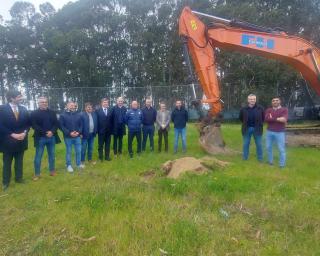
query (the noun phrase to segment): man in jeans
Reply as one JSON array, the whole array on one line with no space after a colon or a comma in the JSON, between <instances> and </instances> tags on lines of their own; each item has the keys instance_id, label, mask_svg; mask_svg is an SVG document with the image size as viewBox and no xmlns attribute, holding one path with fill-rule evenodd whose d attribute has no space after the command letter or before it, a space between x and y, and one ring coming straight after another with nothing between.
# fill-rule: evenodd
<instances>
[{"instance_id":1,"label":"man in jeans","mask_svg":"<svg viewBox=\"0 0 320 256\"><path fill-rule=\"evenodd\" d=\"M264 119L264 109L260 106L256 104L256 95L252 94L247 96L248 105L242 108L239 114L239 118L242 124L243 148L243 157L242 155L243 160L247 160L249 155L249 149L252 135L253 135L256 147L256 152L258 161L262 162L263 158L262 143L263 125Z\"/></svg>"},{"instance_id":2,"label":"man in jeans","mask_svg":"<svg viewBox=\"0 0 320 256\"><path fill-rule=\"evenodd\" d=\"M61 142L57 132L59 125L56 113L48 108L48 99L45 97L38 97L38 109L32 112L31 117L32 128L34 129L34 144L36 148L36 152L34 160L34 164L35 174L33 178L34 182L40 178L41 161L45 147L47 148L48 159L50 176L56 176L55 167L55 144L59 143Z\"/></svg>"},{"instance_id":3,"label":"man in jeans","mask_svg":"<svg viewBox=\"0 0 320 256\"><path fill-rule=\"evenodd\" d=\"M268 163L273 166L273 151L272 153L273 142L276 142L279 152L279 164L280 168L285 167L286 161L285 137L285 128L288 118L288 109L281 106L281 101L279 97L274 97L272 100L272 107L267 109L265 113L265 120L268 125L266 135L266 143L268 158Z\"/></svg>"},{"instance_id":4,"label":"man in jeans","mask_svg":"<svg viewBox=\"0 0 320 256\"><path fill-rule=\"evenodd\" d=\"M137 153L140 154L141 150L141 128L143 120L143 117L142 112L138 107L138 102L136 101L132 101L131 105L131 109L128 110L126 114L126 123L128 127L128 151L131 159L133 156L132 143L134 138L136 137L137 141Z\"/></svg>"},{"instance_id":5,"label":"man in jeans","mask_svg":"<svg viewBox=\"0 0 320 256\"><path fill-rule=\"evenodd\" d=\"M85 166L81 162L81 140L80 136L82 132L82 125L81 114L76 111L76 106L73 101L68 102L66 111L61 115L59 120L60 122L60 129L62 130L66 147L66 161L67 171L71 173L74 171L71 163L72 147L73 145L75 149L76 161L76 165L78 169L83 169Z\"/></svg>"},{"instance_id":6,"label":"man in jeans","mask_svg":"<svg viewBox=\"0 0 320 256\"><path fill-rule=\"evenodd\" d=\"M88 102L89 103L85 103L85 110L82 114L81 116L82 120L82 127L81 150L81 161L84 166L84 164L86 157L86 153L87 155L87 160L93 164L96 162L92 162L92 157L94 141L97 131L97 116L95 112L93 112L93 108L92 104Z\"/></svg>"},{"instance_id":7,"label":"man in jeans","mask_svg":"<svg viewBox=\"0 0 320 256\"><path fill-rule=\"evenodd\" d=\"M183 152L186 152L186 124L188 121L188 113L182 105L182 101L177 99L176 103L176 107L173 111L171 115L171 119L174 124L174 137L175 135L174 142L174 153L177 153L179 136L181 136L182 140L182 148Z\"/></svg>"},{"instance_id":8,"label":"man in jeans","mask_svg":"<svg viewBox=\"0 0 320 256\"><path fill-rule=\"evenodd\" d=\"M145 103L145 107L142 109L143 119L143 126L142 128L143 134L142 151L145 151L148 137L149 137L150 145L150 150L153 151L154 149L154 131L155 129L154 124L156 120L157 112L151 105L151 99L147 99Z\"/></svg>"},{"instance_id":9,"label":"man in jeans","mask_svg":"<svg viewBox=\"0 0 320 256\"><path fill-rule=\"evenodd\" d=\"M162 146L162 137L164 138L165 150L165 152L168 152L168 132L170 128L170 113L167 109L166 111L166 105L163 103L160 104L160 109L157 113L156 122L158 133L158 151L161 152Z\"/></svg>"}]
</instances>

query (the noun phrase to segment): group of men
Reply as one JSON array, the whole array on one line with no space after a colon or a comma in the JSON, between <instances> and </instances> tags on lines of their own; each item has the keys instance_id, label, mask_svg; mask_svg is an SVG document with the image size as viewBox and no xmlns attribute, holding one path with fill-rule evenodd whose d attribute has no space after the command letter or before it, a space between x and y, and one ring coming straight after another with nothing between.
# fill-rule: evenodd
<instances>
[{"instance_id":1,"label":"group of men","mask_svg":"<svg viewBox=\"0 0 320 256\"><path fill-rule=\"evenodd\" d=\"M285 167L286 163L285 134L285 129L288 118L288 109L281 106L281 101L279 97L272 98L271 107L264 111L263 107L257 104L256 95L250 94L248 97L248 104L240 110L239 118L242 123L243 147L243 160L247 160L249 156L249 148L252 135L255 141L257 158L261 163L263 160L263 156L262 139L264 122L267 123L266 140L267 159L269 164L273 166L273 144L276 143L279 151L279 164L280 168Z\"/></svg>"},{"instance_id":2,"label":"group of men","mask_svg":"<svg viewBox=\"0 0 320 256\"><path fill-rule=\"evenodd\" d=\"M34 145L36 149L34 160L34 175L33 180L39 180L41 171L41 162L45 148L47 147L49 170L51 176L56 176L55 159L55 145L61 142L58 133L58 128L62 131L66 148L66 168L71 174L74 170L72 163L72 148L75 152L75 167L80 170L85 168L85 161L96 163L92 158L95 138L98 134L98 155L100 161L111 161L110 152L111 137L113 137L113 155L115 159L122 154L122 145L123 137L126 133L126 126L128 130L128 151L130 158L134 155L132 145L135 138L137 142L137 154L145 151L148 138L150 145L150 151L154 151L154 138L155 128L158 132L158 151L161 152L163 138L165 152L168 152L168 135L171 120L174 125L174 153L178 150L179 137L182 137L182 151L186 152L186 124L188 120L188 113L182 104L182 100L177 100L175 109L170 113L166 108L165 104L161 103L158 112L152 105L151 99L146 99L144 108L140 109L137 101L132 101L129 109L125 108L123 98L119 97L114 107L109 107L109 100L105 98L101 99L100 106L96 111L91 103L86 103L83 112L78 112L76 103L71 101L67 103L65 111L58 116L56 112L48 108L48 99L44 97L38 97L38 109L30 113L21 104L23 97L19 91L8 91L6 95L8 103L0 106L0 150L3 154L3 189L7 190L11 179L11 167L14 159L15 181L23 184L23 156L28 147L28 132L31 126L34 131Z\"/></svg>"}]
</instances>

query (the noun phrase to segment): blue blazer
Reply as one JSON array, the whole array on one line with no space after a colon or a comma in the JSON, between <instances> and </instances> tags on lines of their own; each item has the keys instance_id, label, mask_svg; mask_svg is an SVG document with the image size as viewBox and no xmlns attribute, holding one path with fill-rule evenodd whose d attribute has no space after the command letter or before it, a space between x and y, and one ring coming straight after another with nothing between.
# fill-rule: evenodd
<instances>
[{"instance_id":1,"label":"blue blazer","mask_svg":"<svg viewBox=\"0 0 320 256\"><path fill-rule=\"evenodd\" d=\"M28 112L26 108L22 106L18 106L19 116L18 120L16 119L14 114L9 103L4 105L0 106L0 144L1 142L0 148L2 152L6 152L11 153L25 151L28 147L28 134L23 141L16 140L9 135L15 133L21 133L25 131L28 132L30 128L31 124L30 117Z\"/></svg>"},{"instance_id":2,"label":"blue blazer","mask_svg":"<svg viewBox=\"0 0 320 256\"><path fill-rule=\"evenodd\" d=\"M81 114L82 126L82 138L84 139L88 139L90 134L89 131L89 116L86 112L82 112ZM93 132L94 136L95 136L97 132L98 124L97 116L95 112L92 112L92 115L94 126Z\"/></svg>"}]
</instances>

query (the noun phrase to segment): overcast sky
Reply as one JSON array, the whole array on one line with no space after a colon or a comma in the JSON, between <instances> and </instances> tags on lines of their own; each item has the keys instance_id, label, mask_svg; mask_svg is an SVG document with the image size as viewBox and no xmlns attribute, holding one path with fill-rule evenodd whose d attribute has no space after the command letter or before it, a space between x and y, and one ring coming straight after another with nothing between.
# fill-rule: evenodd
<instances>
[{"instance_id":1,"label":"overcast sky","mask_svg":"<svg viewBox=\"0 0 320 256\"><path fill-rule=\"evenodd\" d=\"M75 2L75 0L22 0L24 1L32 3L36 8L38 10L39 5L45 2L49 2L54 6L56 10L60 9L62 6L69 2ZM0 15L6 20L11 18L9 11L13 4L19 0L0 0Z\"/></svg>"}]
</instances>

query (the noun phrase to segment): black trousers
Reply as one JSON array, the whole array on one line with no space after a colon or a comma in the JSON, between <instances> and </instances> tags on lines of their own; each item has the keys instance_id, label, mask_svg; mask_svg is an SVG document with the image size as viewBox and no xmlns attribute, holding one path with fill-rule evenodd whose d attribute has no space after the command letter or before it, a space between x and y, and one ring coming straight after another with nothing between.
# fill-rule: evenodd
<instances>
[{"instance_id":1,"label":"black trousers","mask_svg":"<svg viewBox=\"0 0 320 256\"><path fill-rule=\"evenodd\" d=\"M162 138L164 138L165 150L167 153L168 151L168 131L165 129L160 128L158 131L158 151L161 152L162 148Z\"/></svg>"},{"instance_id":2,"label":"black trousers","mask_svg":"<svg viewBox=\"0 0 320 256\"><path fill-rule=\"evenodd\" d=\"M111 137L111 133L107 133L103 134L98 134L98 149L99 159L102 160L103 160L103 155L105 159L106 160L110 158L110 149Z\"/></svg>"},{"instance_id":3,"label":"black trousers","mask_svg":"<svg viewBox=\"0 0 320 256\"><path fill-rule=\"evenodd\" d=\"M122 154L122 145L123 135L114 135L113 138L113 147L114 155L121 154Z\"/></svg>"},{"instance_id":4,"label":"black trousers","mask_svg":"<svg viewBox=\"0 0 320 256\"><path fill-rule=\"evenodd\" d=\"M142 145L142 150L145 151L146 149L146 145L148 137L149 137L150 144L150 148L152 152L154 149L154 132L155 128L154 125L144 125L142 129L143 136Z\"/></svg>"},{"instance_id":5,"label":"black trousers","mask_svg":"<svg viewBox=\"0 0 320 256\"><path fill-rule=\"evenodd\" d=\"M3 154L3 185L9 185L11 178L11 168L13 159L14 159L15 181L21 181L23 177L23 161L24 151L20 151L22 152L9 152L11 153L5 152Z\"/></svg>"},{"instance_id":6,"label":"black trousers","mask_svg":"<svg viewBox=\"0 0 320 256\"><path fill-rule=\"evenodd\" d=\"M130 130L128 133L128 151L131 157L133 154L132 146L133 140L136 136L137 142L137 153L140 153L141 151L141 131L132 132Z\"/></svg>"}]
</instances>

